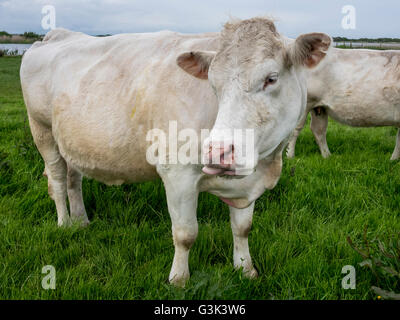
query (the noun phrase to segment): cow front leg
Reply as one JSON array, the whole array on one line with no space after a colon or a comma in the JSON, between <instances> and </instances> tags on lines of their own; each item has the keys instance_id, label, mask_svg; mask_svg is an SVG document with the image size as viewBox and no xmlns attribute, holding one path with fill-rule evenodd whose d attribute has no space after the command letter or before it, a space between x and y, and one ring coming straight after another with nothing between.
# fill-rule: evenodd
<instances>
[{"instance_id":1,"label":"cow front leg","mask_svg":"<svg viewBox=\"0 0 400 320\"><path fill-rule=\"evenodd\" d=\"M398 160L400 157L400 129L398 129L396 140L396 143L395 148L392 155L390 160Z\"/></svg>"},{"instance_id":2,"label":"cow front leg","mask_svg":"<svg viewBox=\"0 0 400 320\"><path fill-rule=\"evenodd\" d=\"M326 108L318 107L312 110L311 115L311 123L310 127L313 134L318 145L323 158L328 158L331 154L328 147L326 137L328 122L328 115L325 109Z\"/></svg>"},{"instance_id":3,"label":"cow front leg","mask_svg":"<svg viewBox=\"0 0 400 320\"><path fill-rule=\"evenodd\" d=\"M295 148L298 137L300 134L300 133L304 127L307 119L308 112L305 112L301 119L299 121L296 128L294 130L291 135L289 139L288 145L286 151L287 158L294 158L295 156Z\"/></svg>"},{"instance_id":4,"label":"cow front leg","mask_svg":"<svg viewBox=\"0 0 400 320\"><path fill-rule=\"evenodd\" d=\"M189 252L193 244L197 237L198 231L198 225L196 213L199 190L198 192L197 184L200 174L193 172L193 169L185 167L171 166L172 168L164 166L157 169L164 183L167 199L168 208L171 219L173 240L175 251L169 278L170 283L178 286L183 287L190 276L189 269Z\"/></svg>"},{"instance_id":5,"label":"cow front leg","mask_svg":"<svg viewBox=\"0 0 400 320\"><path fill-rule=\"evenodd\" d=\"M231 225L233 236L233 242L234 246L233 253L233 257L234 267L237 269L243 268L243 272L246 277L250 278L254 278L258 276L258 272L256 270L253 266L252 261L249 250L248 241L248 235L250 231L252 223L252 219L254 208L254 201L250 206L244 209L237 209L229 206L230 212Z\"/></svg>"}]
</instances>

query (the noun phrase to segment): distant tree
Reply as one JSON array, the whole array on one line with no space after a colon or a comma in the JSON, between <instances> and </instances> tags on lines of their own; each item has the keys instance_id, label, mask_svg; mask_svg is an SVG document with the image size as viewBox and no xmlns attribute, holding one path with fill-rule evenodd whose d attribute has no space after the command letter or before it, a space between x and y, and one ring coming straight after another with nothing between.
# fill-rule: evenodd
<instances>
[{"instance_id":1,"label":"distant tree","mask_svg":"<svg viewBox=\"0 0 400 320\"><path fill-rule=\"evenodd\" d=\"M33 32L24 32L23 35L25 38L30 38L37 39L41 37L42 36L38 34Z\"/></svg>"},{"instance_id":2,"label":"distant tree","mask_svg":"<svg viewBox=\"0 0 400 320\"><path fill-rule=\"evenodd\" d=\"M340 42L349 41L349 39L345 37L333 37L333 40L336 42Z\"/></svg>"},{"instance_id":3,"label":"distant tree","mask_svg":"<svg viewBox=\"0 0 400 320\"><path fill-rule=\"evenodd\" d=\"M0 31L0 36L4 36L11 37L11 34L7 33L9 32L4 31Z\"/></svg>"}]
</instances>

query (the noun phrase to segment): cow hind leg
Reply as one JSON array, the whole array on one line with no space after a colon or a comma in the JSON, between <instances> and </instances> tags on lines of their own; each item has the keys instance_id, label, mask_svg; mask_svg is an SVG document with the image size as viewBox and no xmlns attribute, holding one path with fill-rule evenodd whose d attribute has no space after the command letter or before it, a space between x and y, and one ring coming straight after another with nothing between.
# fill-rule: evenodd
<instances>
[{"instance_id":1,"label":"cow hind leg","mask_svg":"<svg viewBox=\"0 0 400 320\"><path fill-rule=\"evenodd\" d=\"M70 216L72 221L78 223L83 227L89 225L89 219L88 219L83 200L82 191L82 174L78 171L69 165L68 164L67 179L67 190L70 208Z\"/></svg>"},{"instance_id":2,"label":"cow hind leg","mask_svg":"<svg viewBox=\"0 0 400 320\"><path fill-rule=\"evenodd\" d=\"M390 160L398 160L400 157L400 129L398 129L397 133L395 149L394 150Z\"/></svg>"},{"instance_id":3,"label":"cow hind leg","mask_svg":"<svg viewBox=\"0 0 400 320\"><path fill-rule=\"evenodd\" d=\"M234 267L237 269L243 268L243 272L246 277L250 278L254 278L258 276L258 272L256 270L253 266L252 261L249 250L248 241L248 235L250 231L252 222L252 218L254 209L254 201L248 208L242 209L237 209L229 206L230 212L231 225L233 236L233 245L234 243L233 257Z\"/></svg>"},{"instance_id":4,"label":"cow hind leg","mask_svg":"<svg viewBox=\"0 0 400 320\"><path fill-rule=\"evenodd\" d=\"M319 107L312 109L311 116L311 130L320 149L321 154L324 158L328 158L331 154L328 147L326 137L328 122L328 115L325 109L326 108Z\"/></svg>"},{"instance_id":5,"label":"cow hind leg","mask_svg":"<svg viewBox=\"0 0 400 320\"><path fill-rule=\"evenodd\" d=\"M300 133L304 127L306 122L308 113L306 112L303 116L299 121L297 126L292 133L289 139L288 145L286 151L287 158L294 158L295 156L295 148L298 136L300 135Z\"/></svg>"},{"instance_id":6,"label":"cow hind leg","mask_svg":"<svg viewBox=\"0 0 400 320\"><path fill-rule=\"evenodd\" d=\"M65 161L60 154L56 143L54 139L50 128L29 117L29 122L33 138L36 145L45 163L45 175L48 179L48 191L49 195L55 202L58 219L58 225L61 226L70 225L70 220L66 204L67 188L67 166Z\"/></svg>"}]
</instances>

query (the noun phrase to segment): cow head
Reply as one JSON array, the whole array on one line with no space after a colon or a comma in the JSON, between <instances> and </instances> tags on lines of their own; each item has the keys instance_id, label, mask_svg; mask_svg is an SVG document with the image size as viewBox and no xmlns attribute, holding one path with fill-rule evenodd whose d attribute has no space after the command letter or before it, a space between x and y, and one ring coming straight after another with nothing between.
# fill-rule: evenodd
<instances>
[{"instance_id":1,"label":"cow head","mask_svg":"<svg viewBox=\"0 0 400 320\"><path fill-rule=\"evenodd\" d=\"M247 20L227 23L221 33L220 46L218 52L183 52L177 59L177 64L188 73L201 79L208 79L218 99L219 107L215 124L203 146L206 164L202 171L208 174L246 175L252 172L260 159L267 157L287 138L296 125L306 103L306 84L301 69L315 67L323 58L330 45L330 37L321 33L314 33L302 35L292 42L287 41L277 32L274 24L271 20L263 18L255 18ZM250 149L246 142L253 144ZM241 134L242 139L236 139Z\"/></svg>"}]
</instances>

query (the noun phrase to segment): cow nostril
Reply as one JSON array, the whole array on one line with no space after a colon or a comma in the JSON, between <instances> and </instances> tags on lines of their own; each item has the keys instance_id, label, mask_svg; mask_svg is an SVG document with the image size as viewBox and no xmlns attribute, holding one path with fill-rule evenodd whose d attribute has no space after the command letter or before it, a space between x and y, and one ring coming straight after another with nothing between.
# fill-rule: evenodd
<instances>
[{"instance_id":1,"label":"cow nostril","mask_svg":"<svg viewBox=\"0 0 400 320\"><path fill-rule=\"evenodd\" d=\"M228 148L221 151L220 159L221 163L226 164L233 164L234 158L234 148L233 144L230 144Z\"/></svg>"},{"instance_id":2,"label":"cow nostril","mask_svg":"<svg viewBox=\"0 0 400 320\"><path fill-rule=\"evenodd\" d=\"M224 167L229 166L233 164L234 158L233 151L234 153L234 147L232 143L228 144L221 142L219 142L209 143L208 148L207 163L214 166L218 166L222 165Z\"/></svg>"}]
</instances>

